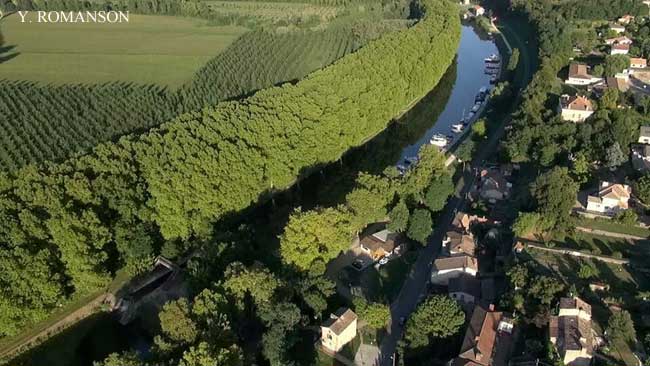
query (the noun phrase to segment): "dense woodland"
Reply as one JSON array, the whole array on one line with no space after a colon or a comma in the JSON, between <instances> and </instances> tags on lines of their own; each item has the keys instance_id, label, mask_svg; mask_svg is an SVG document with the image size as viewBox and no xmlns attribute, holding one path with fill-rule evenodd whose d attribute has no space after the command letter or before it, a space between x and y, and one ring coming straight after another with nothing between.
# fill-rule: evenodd
<instances>
[{"instance_id":1,"label":"dense woodland","mask_svg":"<svg viewBox=\"0 0 650 366\"><path fill-rule=\"evenodd\" d=\"M426 1L426 17L410 29L388 34L299 82L263 90L242 101L223 102L199 111L189 112L143 135L123 137L119 142L99 145L91 153L56 164L31 165L14 172L0 174L0 261L4 270L0 275L2 294L0 298L0 334L12 335L27 323L44 318L48 311L74 294L87 293L105 284L117 268L124 267L136 270L162 250L173 248L180 252L192 249L211 234L213 223L285 188L320 165L336 160L348 149L359 144L383 130L392 118L413 101L421 97L438 82L453 59L461 34L456 8L445 0Z\"/></svg>"}]
</instances>

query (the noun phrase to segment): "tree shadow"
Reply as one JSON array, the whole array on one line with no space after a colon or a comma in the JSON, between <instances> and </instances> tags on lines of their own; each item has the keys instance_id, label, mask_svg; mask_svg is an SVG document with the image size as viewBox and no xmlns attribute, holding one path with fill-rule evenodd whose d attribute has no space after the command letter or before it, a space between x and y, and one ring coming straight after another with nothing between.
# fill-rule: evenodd
<instances>
[{"instance_id":1,"label":"tree shadow","mask_svg":"<svg viewBox=\"0 0 650 366\"><path fill-rule=\"evenodd\" d=\"M2 45L4 46L0 46L0 63L3 63L8 61L16 57L21 53L19 52L14 52L16 45L12 45L6 46Z\"/></svg>"}]
</instances>

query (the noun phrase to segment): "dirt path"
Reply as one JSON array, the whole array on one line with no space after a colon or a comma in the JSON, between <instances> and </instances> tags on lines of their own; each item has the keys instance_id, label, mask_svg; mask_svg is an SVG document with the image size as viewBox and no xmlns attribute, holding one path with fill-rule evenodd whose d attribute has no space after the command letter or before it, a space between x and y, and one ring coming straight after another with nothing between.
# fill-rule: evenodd
<instances>
[{"instance_id":1,"label":"dirt path","mask_svg":"<svg viewBox=\"0 0 650 366\"><path fill-rule=\"evenodd\" d=\"M626 234L607 231L582 227L577 226L576 229L580 231L592 234L618 238L634 240L646 240L647 238L632 235Z\"/></svg>"}]
</instances>

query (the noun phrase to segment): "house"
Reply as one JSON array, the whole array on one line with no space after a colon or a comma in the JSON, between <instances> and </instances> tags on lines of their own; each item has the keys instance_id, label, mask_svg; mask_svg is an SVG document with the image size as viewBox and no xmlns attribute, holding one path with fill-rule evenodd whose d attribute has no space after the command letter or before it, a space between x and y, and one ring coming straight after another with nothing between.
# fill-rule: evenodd
<instances>
[{"instance_id":1,"label":"house","mask_svg":"<svg viewBox=\"0 0 650 366\"><path fill-rule=\"evenodd\" d=\"M508 182L500 171L495 169L483 169L480 173L479 190L479 194L481 198L491 203L496 203L496 201L502 200L508 197L512 186L511 182Z\"/></svg>"},{"instance_id":2,"label":"house","mask_svg":"<svg viewBox=\"0 0 650 366\"><path fill-rule=\"evenodd\" d=\"M474 256L476 249L476 244L474 239L472 235L463 234L456 231L448 231L445 237L442 242L443 245L451 256L458 255L467 255Z\"/></svg>"},{"instance_id":3,"label":"house","mask_svg":"<svg viewBox=\"0 0 650 366\"><path fill-rule=\"evenodd\" d=\"M575 122L582 122L593 114L594 110L592 102L584 96L570 96L565 94L560 97L559 102L559 112L563 120Z\"/></svg>"},{"instance_id":4,"label":"house","mask_svg":"<svg viewBox=\"0 0 650 366\"><path fill-rule=\"evenodd\" d=\"M645 144L650 144L650 126L641 126L640 129L640 133L638 141L638 143Z\"/></svg>"},{"instance_id":5,"label":"house","mask_svg":"<svg viewBox=\"0 0 650 366\"><path fill-rule=\"evenodd\" d=\"M481 281L475 277L470 275L464 275L449 279L448 292L450 297L464 304L475 304L481 297Z\"/></svg>"},{"instance_id":6,"label":"house","mask_svg":"<svg viewBox=\"0 0 650 366\"><path fill-rule=\"evenodd\" d=\"M470 215L466 213L462 212L458 212L455 216L451 224L453 228L460 232L469 233L471 232L471 227L476 224L488 223L490 220L484 217L475 215Z\"/></svg>"},{"instance_id":7,"label":"house","mask_svg":"<svg viewBox=\"0 0 650 366\"><path fill-rule=\"evenodd\" d=\"M643 58L639 58L633 57L631 58L630 59L630 67L633 68L646 68L647 66L647 60Z\"/></svg>"},{"instance_id":8,"label":"house","mask_svg":"<svg viewBox=\"0 0 650 366\"><path fill-rule=\"evenodd\" d=\"M525 244L522 242L518 240L513 247L513 251L516 253L522 253L525 248Z\"/></svg>"},{"instance_id":9,"label":"house","mask_svg":"<svg viewBox=\"0 0 650 366\"><path fill-rule=\"evenodd\" d=\"M340 308L325 321L321 327L321 344L325 350L335 353L340 351L343 347L346 344L356 337L357 325L357 315L351 310L347 308Z\"/></svg>"},{"instance_id":10,"label":"house","mask_svg":"<svg viewBox=\"0 0 650 366\"><path fill-rule=\"evenodd\" d=\"M478 5L474 5L470 10L474 16L481 16L485 14L485 10L482 6Z\"/></svg>"},{"instance_id":11,"label":"house","mask_svg":"<svg viewBox=\"0 0 650 366\"><path fill-rule=\"evenodd\" d=\"M405 241L404 236L398 233L396 233L384 228L371 234L363 234L359 242L361 249L368 253L372 259L376 261L393 254Z\"/></svg>"},{"instance_id":12,"label":"house","mask_svg":"<svg viewBox=\"0 0 650 366\"><path fill-rule=\"evenodd\" d=\"M626 25L633 21L635 17L631 15L628 14L618 18L617 22L620 24Z\"/></svg>"},{"instance_id":13,"label":"house","mask_svg":"<svg viewBox=\"0 0 650 366\"><path fill-rule=\"evenodd\" d=\"M512 351L514 342L513 336L514 324L512 320L501 312L494 311L492 304L488 309L478 306L475 307L464 337L460 352L458 356L449 363L453 366L507 366Z\"/></svg>"},{"instance_id":14,"label":"house","mask_svg":"<svg viewBox=\"0 0 650 366\"><path fill-rule=\"evenodd\" d=\"M587 85L592 84L598 82L603 78L595 77L589 74L587 65L583 64L575 63L571 63L569 67L568 78L565 82L566 84L575 85Z\"/></svg>"},{"instance_id":15,"label":"house","mask_svg":"<svg viewBox=\"0 0 650 366\"><path fill-rule=\"evenodd\" d=\"M596 196L589 195L587 198L587 203L586 210L610 215L614 215L618 212L628 209L628 203L631 193L631 189L628 185L611 183L609 182L603 181Z\"/></svg>"},{"instance_id":16,"label":"house","mask_svg":"<svg viewBox=\"0 0 650 366\"><path fill-rule=\"evenodd\" d=\"M606 39L605 42L607 45L620 44L624 44L631 45L634 41L626 36L619 36L621 37L617 37Z\"/></svg>"},{"instance_id":17,"label":"house","mask_svg":"<svg viewBox=\"0 0 650 366\"><path fill-rule=\"evenodd\" d=\"M465 255L459 256L440 258L436 259L433 264L431 276L431 280L432 284L448 286L450 278L459 277L464 274L467 274L472 276L476 276L478 272L478 263L476 258Z\"/></svg>"},{"instance_id":18,"label":"house","mask_svg":"<svg viewBox=\"0 0 650 366\"><path fill-rule=\"evenodd\" d=\"M630 49L630 45L628 44L612 44L610 50L610 55L614 55L619 54L626 55L628 54Z\"/></svg>"},{"instance_id":19,"label":"house","mask_svg":"<svg viewBox=\"0 0 650 366\"><path fill-rule=\"evenodd\" d=\"M625 92L630 89L629 88L629 77L607 77L606 80L606 87L609 89L616 89L621 92Z\"/></svg>"},{"instance_id":20,"label":"house","mask_svg":"<svg viewBox=\"0 0 650 366\"><path fill-rule=\"evenodd\" d=\"M551 316L549 322L549 335L550 341L556 348L558 353L562 359L564 365L571 366L586 366L590 365L594 349L594 341L591 324L591 306L577 297L572 298L564 298L560 299L559 313L557 316Z\"/></svg>"},{"instance_id":21,"label":"house","mask_svg":"<svg viewBox=\"0 0 650 366\"><path fill-rule=\"evenodd\" d=\"M610 29L614 31L619 34L625 32L625 28L623 25L615 24L610 24Z\"/></svg>"},{"instance_id":22,"label":"house","mask_svg":"<svg viewBox=\"0 0 650 366\"><path fill-rule=\"evenodd\" d=\"M610 286L602 282L593 282L589 284L589 286L590 290L594 292L599 291L608 291Z\"/></svg>"}]
</instances>

